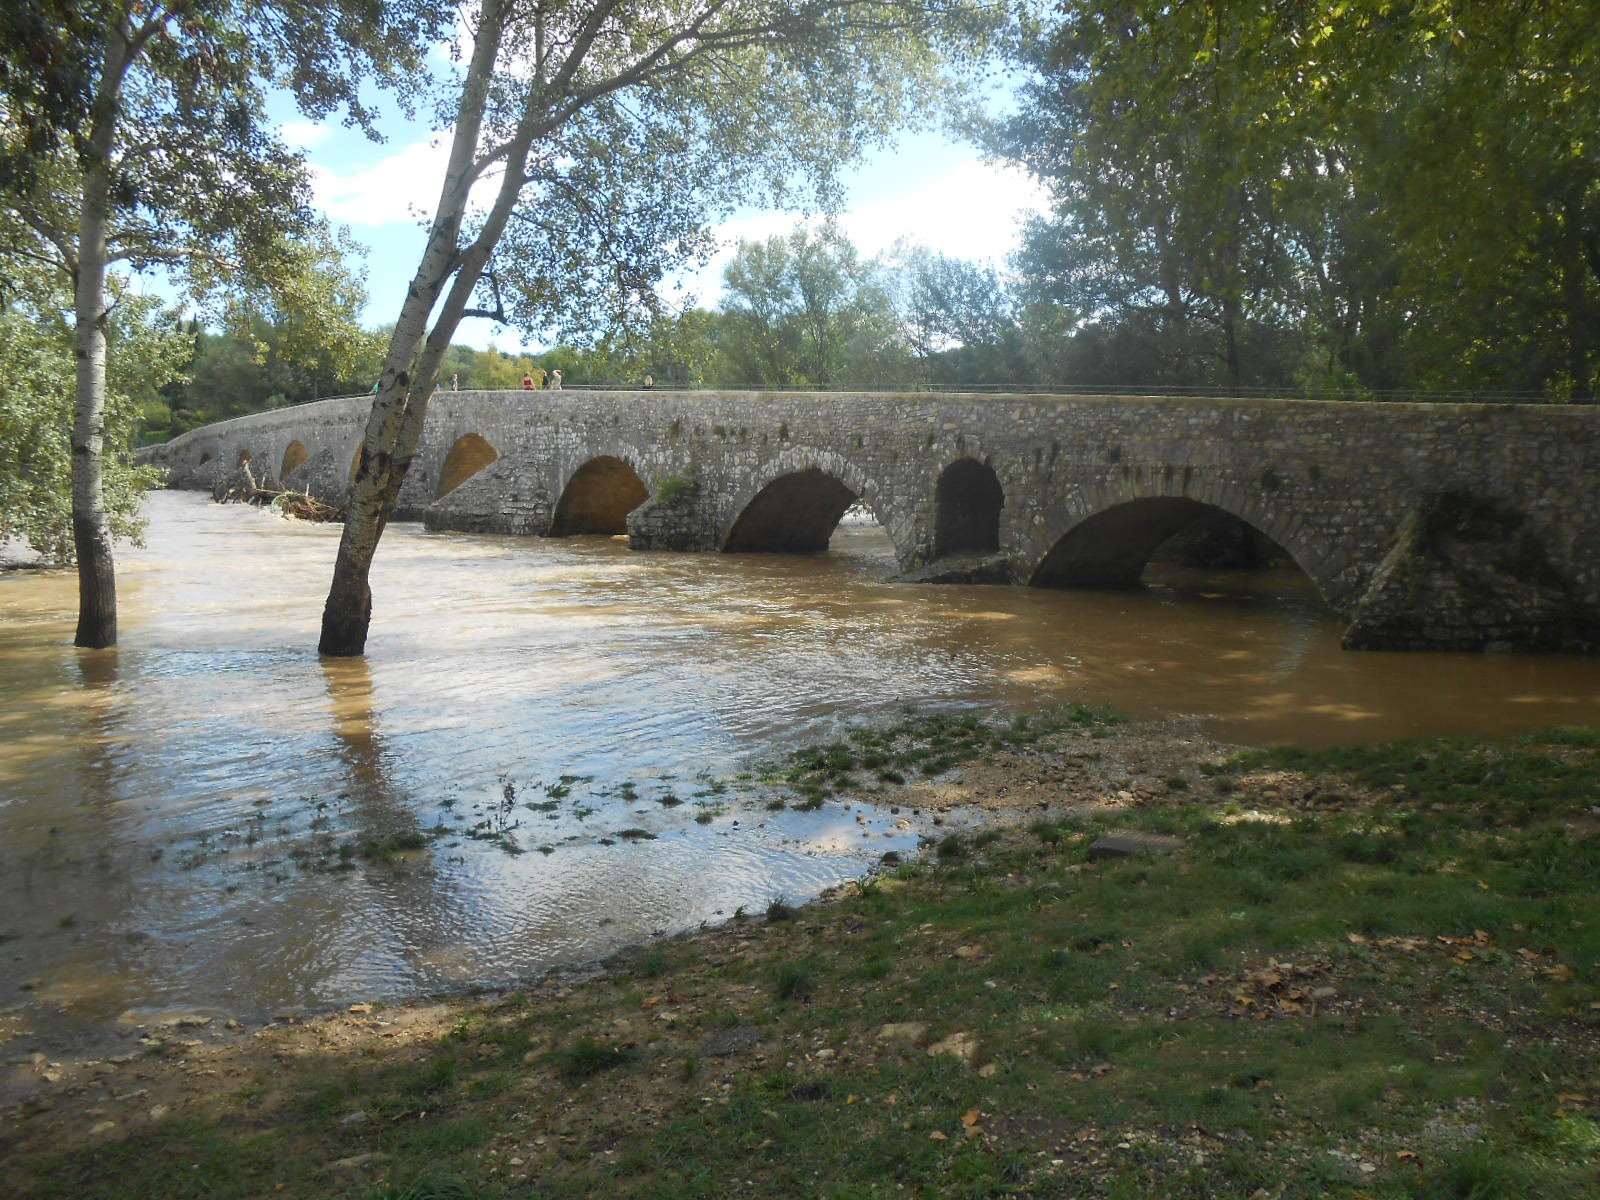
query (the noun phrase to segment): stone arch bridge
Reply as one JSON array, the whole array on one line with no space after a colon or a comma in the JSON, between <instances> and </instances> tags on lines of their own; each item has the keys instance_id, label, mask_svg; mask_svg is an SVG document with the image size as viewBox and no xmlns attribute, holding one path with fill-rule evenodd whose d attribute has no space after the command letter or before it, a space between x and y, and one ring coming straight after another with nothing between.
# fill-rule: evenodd
<instances>
[{"instance_id":1,"label":"stone arch bridge","mask_svg":"<svg viewBox=\"0 0 1600 1200\"><path fill-rule=\"evenodd\" d=\"M869 507L892 540L902 568L919 576L1063 587L1132 586L1160 543L1197 520L1223 512L1269 537L1312 579L1354 649L1510 647L1589 651L1600 643L1600 408L1157 397L598 391L466 392L437 394L396 514L437 529L549 536L626 532L637 549L801 553L821 551L842 514L855 502ZM339 501L360 450L369 397L351 397L258 414L201 428L146 452L176 487L211 488L249 462L253 473Z\"/></svg>"}]
</instances>

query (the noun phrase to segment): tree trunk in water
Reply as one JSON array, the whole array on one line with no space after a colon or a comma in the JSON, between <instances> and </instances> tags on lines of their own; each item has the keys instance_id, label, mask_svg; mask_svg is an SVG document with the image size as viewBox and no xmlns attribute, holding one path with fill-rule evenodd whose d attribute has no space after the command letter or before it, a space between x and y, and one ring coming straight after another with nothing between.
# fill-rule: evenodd
<instances>
[{"instance_id":1,"label":"tree trunk in water","mask_svg":"<svg viewBox=\"0 0 1600 1200\"><path fill-rule=\"evenodd\" d=\"M488 253L460 255L458 241L469 190L474 179L473 158L509 4L503 0L483 4L439 203L424 253L397 320L366 429L322 621L319 654L348 658L363 655L371 618L370 568L388 517L404 481L426 412L436 372ZM501 190L515 198L527 152L523 143L521 156L512 158ZM428 324L435 302L454 273L455 287L429 338ZM428 338L428 347L418 362L418 349ZM466 294L456 303L456 294L464 286Z\"/></svg>"},{"instance_id":2,"label":"tree trunk in water","mask_svg":"<svg viewBox=\"0 0 1600 1200\"><path fill-rule=\"evenodd\" d=\"M104 503L103 482L108 316L105 303L106 255L114 100L103 95L97 102L88 160L83 167L75 298L76 401L72 446L71 491L74 542L79 580L79 616L74 644L99 650L117 644L117 611L113 543ZM115 45L111 54L120 57L123 47Z\"/></svg>"},{"instance_id":3,"label":"tree trunk in water","mask_svg":"<svg viewBox=\"0 0 1600 1200\"><path fill-rule=\"evenodd\" d=\"M347 506L347 513L322 621L318 652L326 656L349 657L363 655L371 617L370 569L386 522L395 463L392 451L402 426L411 380L409 370L396 371L386 363L383 388L373 404ZM409 303L391 343L390 360L413 355L431 301L424 307Z\"/></svg>"}]
</instances>

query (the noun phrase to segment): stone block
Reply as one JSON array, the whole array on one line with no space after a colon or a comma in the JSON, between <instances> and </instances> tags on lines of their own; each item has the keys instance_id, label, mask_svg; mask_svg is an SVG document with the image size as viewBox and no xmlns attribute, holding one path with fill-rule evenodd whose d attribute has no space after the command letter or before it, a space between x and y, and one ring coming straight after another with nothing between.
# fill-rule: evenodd
<instances>
[{"instance_id":1,"label":"stone block","mask_svg":"<svg viewBox=\"0 0 1600 1200\"><path fill-rule=\"evenodd\" d=\"M1125 858L1143 854L1173 853L1184 845L1179 839L1163 835L1133 831L1119 831L1102 837L1090 846L1089 854L1092 859L1104 859Z\"/></svg>"}]
</instances>

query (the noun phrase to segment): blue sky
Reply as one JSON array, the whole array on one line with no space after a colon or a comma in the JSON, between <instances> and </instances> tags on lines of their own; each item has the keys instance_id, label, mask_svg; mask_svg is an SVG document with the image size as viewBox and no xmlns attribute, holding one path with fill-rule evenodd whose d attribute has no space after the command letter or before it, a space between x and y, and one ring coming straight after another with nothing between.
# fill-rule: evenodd
<instances>
[{"instance_id":1,"label":"blue sky","mask_svg":"<svg viewBox=\"0 0 1600 1200\"><path fill-rule=\"evenodd\" d=\"M874 154L846 175L846 203L839 223L866 257L883 252L901 237L953 256L1000 264L1015 245L1019 221L1042 204L1042 191L1018 169L984 163L976 149L934 132L917 132ZM364 321L373 326L392 321L421 252L424 222L438 193L447 147L443 139L396 117L385 128L388 141L374 144L336 121L318 125L291 119L282 126L286 140L305 149L312 168L316 202L336 224L345 226L365 247L369 299ZM802 215L747 209L716 228L723 253L685 283L706 304L715 304L724 265L740 239L761 239L791 230ZM476 318L463 323L456 340L483 348L492 342L505 351L523 347L521 334Z\"/></svg>"}]
</instances>

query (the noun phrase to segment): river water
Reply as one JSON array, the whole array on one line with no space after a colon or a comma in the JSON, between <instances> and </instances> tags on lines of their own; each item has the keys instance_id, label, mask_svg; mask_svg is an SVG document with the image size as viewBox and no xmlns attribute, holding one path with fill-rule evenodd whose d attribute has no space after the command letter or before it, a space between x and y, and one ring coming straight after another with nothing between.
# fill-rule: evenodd
<instances>
[{"instance_id":1,"label":"river water","mask_svg":"<svg viewBox=\"0 0 1600 1200\"><path fill-rule=\"evenodd\" d=\"M1556 723L1600 723L1600 660L1553 656L1347 654L1303 576L1172 572L1137 594L893 585L890 543L875 527L840 528L824 557L639 554L612 538L540 540L388 529L374 573L375 615L365 660L321 661L313 649L339 531L183 493L153 494L147 546L120 554L121 647L100 653L72 648L76 578L62 571L0 574L0 1036L62 1031L182 1009L244 1016L511 979L785 898L795 902L863 871L888 849L912 849L920 832L900 815L833 805L811 813L775 812L728 782L755 756L831 735L842 719L892 715L905 703L1030 708L1072 699L1108 703L1133 715L1198 713L1226 740L1320 744L1442 732L1501 733Z\"/></svg>"}]
</instances>

